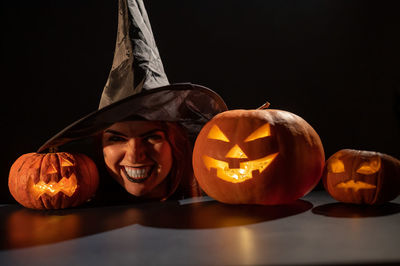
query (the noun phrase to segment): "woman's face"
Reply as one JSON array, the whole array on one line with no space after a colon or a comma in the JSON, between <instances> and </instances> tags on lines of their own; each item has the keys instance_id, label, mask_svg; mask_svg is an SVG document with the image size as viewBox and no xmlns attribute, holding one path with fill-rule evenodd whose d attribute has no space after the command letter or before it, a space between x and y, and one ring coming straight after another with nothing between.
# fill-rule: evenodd
<instances>
[{"instance_id":1,"label":"woman's face","mask_svg":"<svg viewBox=\"0 0 400 266\"><path fill-rule=\"evenodd\" d=\"M109 173L131 194L139 197L143 196L147 198L162 198L167 192L168 185L166 179L171 169L173 161L171 147L159 122L145 121L124 121L115 123L104 131L102 137L102 142L104 159Z\"/></svg>"}]
</instances>

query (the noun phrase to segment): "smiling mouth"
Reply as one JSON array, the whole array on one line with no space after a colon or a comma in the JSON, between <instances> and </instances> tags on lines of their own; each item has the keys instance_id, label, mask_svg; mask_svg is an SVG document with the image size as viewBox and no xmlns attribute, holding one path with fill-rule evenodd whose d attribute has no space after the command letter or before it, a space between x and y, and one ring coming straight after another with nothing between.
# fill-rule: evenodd
<instances>
[{"instance_id":1,"label":"smiling mouth","mask_svg":"<svg viewBox=\"0 0 400 266\"><path fill-rule=\"evenodd\" d=\"M154 167L150 166L138 167L131 167L125 166L122 168L125 176L130 182L137 183L142 183L148 179L151 175Z\"/></svg>"}]
</instances>

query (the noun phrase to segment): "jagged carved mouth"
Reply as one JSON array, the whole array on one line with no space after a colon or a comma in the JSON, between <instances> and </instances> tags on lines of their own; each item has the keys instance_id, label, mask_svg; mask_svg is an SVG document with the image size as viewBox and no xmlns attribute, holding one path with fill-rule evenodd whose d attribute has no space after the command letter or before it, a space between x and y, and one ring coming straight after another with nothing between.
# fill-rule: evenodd
<instances>
[{"instance_id":1,"label":"jagged carved mouth","mask_svg":"<svg viewBox=\"0 0 400 266\"><path fill-rule=\"evenodd\" d=\"M52 181L47 183L42 180L35 184L34 185L32 180L30 186L36 198L38 198L44 194L46 194L50 196L54 196L58 193L61 192L70 197L74 194L77 188L77 179L75 174L71 174L69 178L64 177L59 181L58 182Z\"/></svg>"},{"instance_id":2,"label":"jagged carved mouth","mask_svg":"<svg viewBox=\"0 0 400 266\"><path fill-rule=\"evenodd\" d=\"M258 170L260 174L269 166L278 154L279 153L274 153L264 157L256 160L241 162L238 168L229 168L228 162L218 160L208 156L203 156L203 161L206 167L210 171L212 167L217 170L216 175L220 178L226 181L234 183L238 183L243 182L249 179L253 178L253 171Z\"/></svg>"},{"instance_id":3,"label":"jagged carved mouth","mask_svg":"<svg viewBox=\"0 0 400 266\"><path fill-rule=\"evenodd\" d=\"M349 181L341 182L336 185L337 188L342 188L347 190L348 189L352 189L357 192L358 191L364 189L376 189L376 186L362 181L358 181L350 180Z\"/></svg>"}]
</instances>

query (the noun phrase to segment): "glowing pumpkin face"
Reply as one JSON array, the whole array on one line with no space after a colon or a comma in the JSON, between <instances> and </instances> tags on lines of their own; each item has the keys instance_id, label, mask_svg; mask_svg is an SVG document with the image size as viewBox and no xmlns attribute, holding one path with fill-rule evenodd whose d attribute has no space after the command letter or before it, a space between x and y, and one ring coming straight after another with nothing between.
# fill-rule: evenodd
<instances>
[{"instance_id":1,"label":"glowing pumpkin face","mask_svg":"<svg viewBox=\"0 0 400 266\"><path fill-rule=\"evenodd\" d=\"M19 203L26 207L36 209L58 209L76 206L88 200L94 193L97 189L99 180L97 169L93 161L83 154L73 154L61 152L44 154L34 153L24 154L16 160L10 170L9 179L9 188L12 195Z\"/></svg>"},{"instance_id":2,"label":"glowing pumpkin face","mask_svg":"<svg viewBox=\"0 0 400 266\"><path fill-rule=\"evenodd\" d=\"M202 157L205 165L209 171L213 168L216 169L216 175L223 180L234 183L239 183L251 178L253 178L253 171L258 171L258 174L263 173L278 154L278 152L273 153L257 159L249 160L249 158L239 145L235 144L227 153L225 156L226 160L219 160L206 155ZM270 124L266 123L251 133L248 137L243 140L236 140L236 143L240 142L244 146L256 145L255 147L251 147L253 154L255 149L263 147L257 144L256 140L263 139L271 136ZM213 125L207 136L208 139L217 140L228 143L230 143L230 141L217 125ZM239 168L229 168L229 159L238 160ZM252 143L249 142L256 142Z\"/></svg>"},{"instance_id":3,"label":"glowing pumpkin face","mask_svg":"<svg viewBox=\"0 0 400 266\"><path fill-rule=\"evenodd\" d=\"M387 155L375 152L361 151L345 149L336 153L329 158L326 163L323 179L326 190L336 199L343 202L362 204L377 204L385 202L394 198L400 193L400 162L394 158Z\"/></svg>"},{"instance_id":4,"label":"glowing pumpkin face","mask_svg":"<svg viewBox=\"0 0 400 266\"><path fill-rule=\"evenodd\" d=\"M324 155L322 145L318 136L308 123L301 118L291 113L278 110L231 110L217 115L205 125L197 137L193 154L193 167L195 176L203 190L210 196L222 202L237 204L280 204L294 201L308 192L317 184L322 172L324 160Z\"/></svg>"},{"instance_id":5,"label":"glowing pumpkin face","mask_svg":"<svg viewBox=\"0 0 400 266\"><path fill-rule=\"evenodd\" d=\"M70 197L73 195L77 188L77 181L76 176L74 172L70 166L74 166L74 162L73 162L67 157L60 156L60 170L57 170L56 163L44 165L42 169L40 181L36 183L34 183L33 179L29 179L29 183L28 187L31 191L35 198L39 199L44 193L50 196L54 196L60 192ZM44 180L50 178L51 179L52 175L55 175L59 181L55 181L45 182ZM32 167L39 169L41 168L41 162L39 159Z\"/></svg>"}]
</instances>

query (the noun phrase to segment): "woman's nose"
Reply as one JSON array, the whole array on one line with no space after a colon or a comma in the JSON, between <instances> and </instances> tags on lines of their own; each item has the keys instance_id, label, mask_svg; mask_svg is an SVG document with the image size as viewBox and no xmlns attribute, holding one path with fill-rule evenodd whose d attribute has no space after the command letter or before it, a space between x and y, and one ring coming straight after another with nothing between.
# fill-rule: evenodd
<instances>
[{"instance_id":1,"label":"woman's nose","mask_svg":"<svg viewBox=\"0 0 400 266\"><path fill-rule=\"evenodd\" d=\"M145 146L140 140L141 139L134 138L129 140L127 146L125 154L126 159L130 162L133 163L139 163L143 161L144 161L145 157L146 157Z\"/></svg>"}]
</instances>

